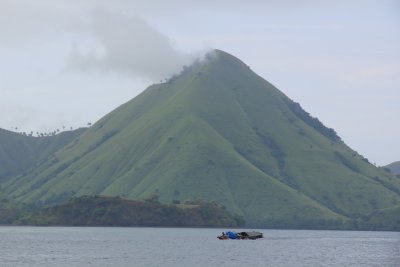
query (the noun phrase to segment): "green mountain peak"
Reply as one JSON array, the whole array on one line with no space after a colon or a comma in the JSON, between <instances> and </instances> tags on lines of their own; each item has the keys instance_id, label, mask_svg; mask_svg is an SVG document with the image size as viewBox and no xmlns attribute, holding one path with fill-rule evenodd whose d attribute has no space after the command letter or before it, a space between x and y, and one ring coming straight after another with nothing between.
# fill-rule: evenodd
<instances>
[{"instance_id":1,"label":"green mountain peak","mask_svg":"<svg viewBox=\"0 0 400 267\"><path fill-rule=\"evenodd\" d=\"M5 192L20 201L50 204L63 202L72 196L93 195L122 196L128 198L143 198L156 193L163 202L195 200L215 201L225 206L231 211L244 216L249 225L268 227L301 227L309 223L317 224L354 218L381 208L388 208L400 204L400 180L391 174L374 166L343 143L334 130L326 127L317 119L312 117L297 104L271 84L256 74L240 60L222 50L213 50L202 60L195 63L164 83L152 85L136 97L105 116L85 132L30 174L12 179L3 185Z\"/></svg>"}]
</instances>

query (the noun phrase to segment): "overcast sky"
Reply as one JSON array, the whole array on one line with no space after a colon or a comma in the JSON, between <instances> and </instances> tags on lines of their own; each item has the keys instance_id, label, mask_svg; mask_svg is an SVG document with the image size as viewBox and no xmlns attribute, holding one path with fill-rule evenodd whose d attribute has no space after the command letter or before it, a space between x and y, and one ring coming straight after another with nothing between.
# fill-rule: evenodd
<instances>
[{"instance_id":1,"label":"overcast sky","mask_svg":"<svg viewBox=\"0 0 400 267\"><path fill-rule=\"evenodd\" d=\"M63 126L75 128L97 120L118 106L134 97L150 84L168 76L211 48L223 49L241 59L256 72L274 85L329 127L334 128L349 146L379 165L384 165L400 159L400 1L393 0L357 1L315 1L311 0L261 1L253 0L199 1L177 0L173 1L83 0L0 0L0 128L22 131L49 131Z\"/></svg>"}]
</instances>

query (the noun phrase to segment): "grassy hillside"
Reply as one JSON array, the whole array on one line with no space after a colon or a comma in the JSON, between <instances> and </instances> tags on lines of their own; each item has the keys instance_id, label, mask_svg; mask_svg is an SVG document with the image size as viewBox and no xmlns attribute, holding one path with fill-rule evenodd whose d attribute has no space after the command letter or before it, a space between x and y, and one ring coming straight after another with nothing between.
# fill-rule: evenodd
<instances>
[{"instance_id":1,"label":"grassy hillside","mask_svg":"<svg viewBox=\"0 0 400 267\"><path fill-rule=\"evenodd\" d=\"M195 64L167 82L151 86L137 97L108 114L72 143L58 152L33 173L10 181L5 186L5 190L19 201L47 204L59 203L71 197L89 194L142 198L157 193L162 201L201 199L220 203L233 212L244 216L251 226L278 227L284 223L293 227L330 221L339 222L377 210L400 204L400 179L372 165L364 158L344 144L333 130L326 127L272 85L257 75L238 59L219 50L210 53L204 62Z\"/></svg>"},{"instance_id":2,"label":"grassy hillside","mask_svg":"<svg viewBox=\"0 0 400 267\"><path fill-rule=\"evenodd\" d=\"M384 167L390 170L393 174L400 175L400 161L396 161L398 162L394 162Z\"/></svg>"},{"instance_id":3,"label":"grassy hillside","mask_svg":"<svg viewBox=\"0 0 400 267\"><path fill-rule=\"evenodd\" d=\"M10 177L18 175L23 173L30 168L35 166L46 159L57 150L63 147L86 130L85 129L81 129L73 131L63 132L59 134L52 136L36 137L23 135L13 132L1 129L0 130L0 183Z\"/></svg>"},{"instance_id":4,"label":"grassy hillside","mask_svg":"<svg viewBox=\"0 0 400 267\"><path fill-rule=\"evenodd\" d=\"M363 219L359 224L359 229L378 230L384 231L387 230L396 231L400 231L400 205L398 205L393 207L376 211L363 218Z\"/></svg>"},{"instance_id":5,"label":"grassy hillside","mask_svg":"<svg viewBox=\"0 0 400 267\"><path fill-rule=\"evenodd\" d=\"M4 225L13 223L16 220L21 216L25 215L25 210L23 206L12 201L0 190L0 225Z\"/></svg>"}]
</instances>

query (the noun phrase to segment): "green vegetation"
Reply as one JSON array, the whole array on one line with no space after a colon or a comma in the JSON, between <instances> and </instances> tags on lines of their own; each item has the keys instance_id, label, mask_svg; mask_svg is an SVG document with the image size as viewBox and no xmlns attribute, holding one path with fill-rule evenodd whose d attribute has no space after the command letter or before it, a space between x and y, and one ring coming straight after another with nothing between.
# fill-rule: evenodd
<instances>
[{"instance_id":1,"label":"green vegetation","mask_svg":"<svg viewBox=\"0 0 400 267\"><path fill-rule=\"evenodd\" d=\"M40 206L66 202L71 196L94 195L119 196L132 199L139 199L158 194L162 203L200 199L219 203L227 207L230 212L243 216L248 226L256 227L295 228L332 228L347 224L378 210L391 208L400 204L400 179L394 175L369 163L366 159L348 147L335 132L314 118L272 85L257 75L238 59L224 52L216 50L203 62L198 62L164 83L152 85L137 97L108 114L68 145L59 150L31 172L2 182L2 187L9 197L24 203L34 203Z\"/></svg>"},{"instance_id":2,"label":"green vegetation","mask_svg":"<svg viewBox=\"0 0 400 267\"><path fill-rule=\"evenodd\" d=\"M375 211L359 220L358 225L358 229L367 230L379 230L383 231L387 230L394 231L400 231L400 205L389 208Z\"/></svg>"},{"instance_id":3,"label":"green vegetation","mask_svg":"<svg viewBox=\"0 0 400 267\"><path fill-rule=\"evenodd\" d=\"M394 162L384 167L384 169L386 169L390 170L390 172L394 173L392 174L400 175L400 161L396 161L398 162ZM400 178L400 176L397 177Z\"/></svg>"},{"instance_id":4,"label":"green vegetation","mask_svg":"<svg viewBox=\"0 0 400 267\"><path fill-rule=\"evenodd\" d=\"M198 202L189 204L160 204L157 197L151 197L143 201L122 199L118 197L83 196L71 199L68 203L43 209L42 211L27 215L18 220L18 224L39 225L85 226L150 226L211 227L238 227L244 225L244 221L241 217L232 215L222 207L215 203Z\"/></svg>"},{"instance_id":5,"label":"green vegetation","mask_svg":"<svg viewBox=\"0 0 400 267\"><path fill-rule=\"evenodd\" d=\"M10 200L5 196L5 194L0 191L0 225L5 225L14 223L18 218L24 215L26 211L25 207Z\"/></svg>"},{"instance_id":6,"label":"green vegetation","mask_svg":"<svg viewBox=\"0 0 400 267\"><path fill-rule=\"evenodd\" d=\"M86 129L82 128L74 131L63 132L56 135L35 137L21 134L0 129L0 182L4 182L7 178L18 175L27 175L29 169L36 167L46 160L55 152L61 148L65 147L66 145L85 131Z\"/></svg>"}]
</instances>

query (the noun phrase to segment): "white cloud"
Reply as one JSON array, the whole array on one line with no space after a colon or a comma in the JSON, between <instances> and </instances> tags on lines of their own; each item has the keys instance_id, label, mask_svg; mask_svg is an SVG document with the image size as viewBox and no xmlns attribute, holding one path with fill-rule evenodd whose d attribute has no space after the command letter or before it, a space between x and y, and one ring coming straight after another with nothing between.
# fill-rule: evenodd
<instances>
[{"instance_id":1,"label":"white cloud","mask_svg":"<svg viewBox=\"0 0 400 267\"><path fill-rule=\"evenodd\" d=\"M92 15L92 29L88 34L93 37L96 42L93 47L85 48L86 52L81 51L78 44L71 55L69 62L70 66L82 69L91 69L143 77L155 81L168 77L172 74L180 71L183 65L191 63L195 58L196 54L187 54L178 50L166 36L159 32L141 18L124 15L120 13L112 13L102 9L97 9Z\"/></svg>"}]
</instances>

